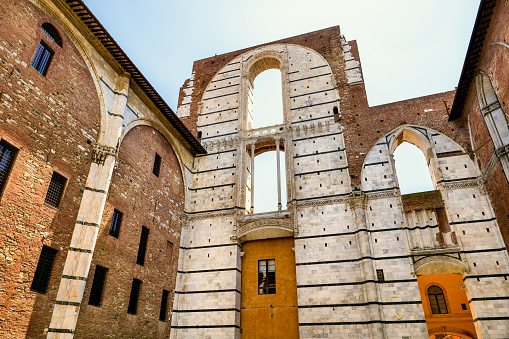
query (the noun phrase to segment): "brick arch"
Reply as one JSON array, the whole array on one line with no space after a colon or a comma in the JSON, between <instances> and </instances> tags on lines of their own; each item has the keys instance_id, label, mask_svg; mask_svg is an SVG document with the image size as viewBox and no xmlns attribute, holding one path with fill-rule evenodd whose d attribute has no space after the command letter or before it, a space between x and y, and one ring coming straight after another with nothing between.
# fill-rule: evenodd
<instances>
[{"instance_id":1,"label":"brick arch","mask_svg":"<svg viewBox=\"0 0 509 339\"><path fill-rule=\"evenodd\" d=\"M32 3L46 14L48 18L42 18L38 20L39 26L46 22L52 24L59 32L62 38L65 36L69 39L80 55L88 70L96 90L98 102L100 110L100 123L97 143L102 143L101 139L105 137L103 129L106 124L108 117L108 110L107 112L105 97L101 83L99 74L91 56L88 52L84 45L85 41L81 36L74 33L75 31L61 18L60 14L56 12L42 1L38 0L28 0ZM62 42L62 48L65 48L65 38Z\"/></svg>"},{"instance_id":2,"label":"brick arch","mask_svg":"<svg viewBox=\"0 0 509 339\"><path fill-rule=\"evenodd\" d=\"M429 137L426 129L424 129L412 126L405 126L398 131L397 131L391 135L390 146L391 154L393 154L396 148L404 142L408 142L414 145L420 149L426 157L428 150L431 146Z\"/></svg>"},{"instance_id":3,"label":"brick arch","mask_svg":"<svg viewBox=\"0 0 509 339\"><path fill-rule=\"evenodd\" d=\"M183 178L183 182L187 182L183 159L184 159L182 154L178 146L179 146L178 142L175 140L165 127L158 122L153 120L144 118L140 118L132 121L128 123L123 130L118 142L118 149L119 149L125 138L128 133L134 128L141 126L148 126L156 130L164 137L171 147L177 159L180 169L181 174ZM187 194L187 190L185 190L185 194Z\"/></svg>"},{"instance_id":4,"label":"brick arch","mask_svg":"<svg viewBox=\"0 0 509 339\"><path fill-rule=\"evenodd\" d=\"M259 60L252 65L249 70L249 78L251 82L254 82L255 78L260 74L265 71L271 69L276 69L281 70L281 68L283 64L280 59L270 56L269 57L265 57Z\"/></svg>"}]
</instances>

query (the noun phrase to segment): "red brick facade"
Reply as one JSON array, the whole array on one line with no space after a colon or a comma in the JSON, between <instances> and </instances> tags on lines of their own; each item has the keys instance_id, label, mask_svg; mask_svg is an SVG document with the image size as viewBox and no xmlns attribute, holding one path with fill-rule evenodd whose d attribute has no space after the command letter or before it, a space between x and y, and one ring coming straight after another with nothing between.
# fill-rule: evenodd
<instances>
[{"instance_id":1,"label":"red brick facade","mask_svg":"<svg viewBox=\"0 0 509 339\"><path fill-rule=\"evenodd\" d=\"M49 323L63 266L70 241L91 161L90 148L95 142L99 133L100 111L96 89L85 63L75 46L61 29L62 47L58 46L40 27L42 23L48 22L58 28L57 23L40 9L26 1L3 1L0 5L0 31L2 35L0 54L0 138L15 146L19 151L0 201L0 338L19 338L27 334L31 337L42 337ZM58 251L46 295L30 291L32 280L43 244ZM59 209L49 206L43 202L54 170L68 179ZM55 52L45 77L30 65L41 39Z\"/></svg>"},{"instance_id":2,"label":"red brick facade","mask_svg":"<svg viewBox=\"0 0 509 339\"><path fill-rule=\"evenodd\" d=\"M473 80L465 84L468 88L468 93L466 97L460 119L464 125L468 127L470 132L477 163L482 173L486 170L495 148L479 106L478 95L475 80L475 75L482 71L488 75L502 109L507 117L509 112L509 67L509 49L507 45L507 39L509 35L509 27L507 23L509 19L509 3L505 1L494 1L496 4L491 15L491 19L479 57ZM486 179L485 185L490 197L494 210L506 247L509 247L509 183L498 160L490 175ZM483 1L479 15L483 15L483 8L488 6L492 1ZM505 46L497 43L505 43Z\"/></svg>"},{"instance_id":3,"label":"red brick facade","mask_svg":"<svg viewBox=\"0 0 509 339\"><path fill-rule=\"evenodd\" d=\"M160 133L150 127L138 126L128 132L119 149L119 154L99 235L80 314L76 335L86 337L90 332L99 337L113 336L128 337L134 333L142 333L150 338L168 338L170 329L168 321L159 321L159 314L163 289L170 291L174 291L180 240L181 222L184 205L184 191L183 180L178 160L170 145ZM106 279L103 302L100 307L88 305L95 265L100 265L109 269ZM138 306L137 315L126 314L133 277L143 282ZM148 244L144 266L136 264L142 226L149 228ZM118 239L108 235L114 208L121 211L123 215ZM162 158L159 178L152 173L155 152ZM172 307L173 292L168 301L168 311ZM168 247L168 240L173 245Z\"/></svg>"}]
</instances>

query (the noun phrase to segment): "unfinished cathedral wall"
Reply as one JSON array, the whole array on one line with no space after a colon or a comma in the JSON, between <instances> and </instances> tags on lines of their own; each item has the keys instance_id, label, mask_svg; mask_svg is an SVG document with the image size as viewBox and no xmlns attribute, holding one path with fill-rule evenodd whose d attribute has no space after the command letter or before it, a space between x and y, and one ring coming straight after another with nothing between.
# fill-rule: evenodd
<instances>
[{"instance_id":1,"label":"unfinished cathedral wall","mask_svg":"<svg viewBox=\"0 0 509 339\"><path fill-rule=\"evenodd\" d=\"M188 232L181 249L180 277L173 321L173 337L211 336L242 337L241 317L250 317L240 306L245 298L258 298L241 289L241 276L252 274L243 268L243 243L293 235L296 267L298 320L300 335L304 338L322 336L429 338L428 329L417 275L441 274L451 271L462 276L470 302L469 306L479 335L501 324L487 317L487 303L477 284L486 279L498 287L484 291L490 295L506 289L507 259L489 201L479 180L479 171L469 156L471 148L466 127L460 123L446 121L454 92L443 93L370 108L366 98L356 42L346 42L339 34L328 29L262 46L217 56L195 62L192 76L181 90L179 116L200 135L209 155L198 157L193 169ZM251 210L252 173L257 174L251 157L276 146L280 141L285 153L288 205L286 210L258 214ZM403 141L414 143L424 151L437 190L424 195L428 204L401 198L392 152ZM282 72L284 124L251 130L253 81L257 74L268 68L276 68ZM327 33L330 37L324 47L307 46L307 38L317 44ZM251 321L263 323L272 321L260 315Z\"/></svg>"}]
</instances>

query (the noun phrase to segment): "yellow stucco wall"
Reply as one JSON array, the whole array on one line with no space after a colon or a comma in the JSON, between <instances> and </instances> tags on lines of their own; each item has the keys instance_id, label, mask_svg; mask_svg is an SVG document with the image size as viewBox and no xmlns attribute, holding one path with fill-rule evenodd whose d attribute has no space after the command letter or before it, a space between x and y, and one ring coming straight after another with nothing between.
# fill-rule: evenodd
<instances>
[{"instance_id":1,"label":"yellow stucco wall","mask_svg":"<svg viewBox=\"0 0 509 339\"><path fill-rule=\"evenodd\" d=\"M296 279L295 254L293 250L294 244L294 238L279 238L247 242L242 245L242 250L245 254L242 259L242 286L241 319L242 338L299 338ZM258 260L275 259L276 285L276 294L264 295L258 295Z\"/></svg>"},{"instance_id":2,"label":"yellow stucco wall","mask_svg":"<svg viewBox=\"0 0 509 339\"><path fill-rule=\"evenodd\" d=\"M428 330L430 334L439 333L439 329L445 327L451 330L445 332L463 334L470 333L475 335L476 332L470 308L465 290L459 287L465 285L460 274L437 274L435 275L424 275L417 278L423 306ZM448 314L432 314L431 308L427 292L428 288L433 285L437 285L443 290L448 310ZM461 304L465 304L467 309L463 310Z\"/></svg>"}]
</instances>

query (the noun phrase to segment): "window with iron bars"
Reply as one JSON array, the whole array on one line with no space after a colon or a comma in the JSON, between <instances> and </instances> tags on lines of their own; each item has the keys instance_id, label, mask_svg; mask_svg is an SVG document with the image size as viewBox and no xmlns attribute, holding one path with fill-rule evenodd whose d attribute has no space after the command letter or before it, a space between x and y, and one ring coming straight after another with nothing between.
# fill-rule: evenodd
<instances>
[{"instance_id":1,"label":"window with iron bars","mask_svg":"<svg viewBox=\"0 0 509 339\"><path fill-rule=\"evenodd\" d=\"M45 203L53 207L58 208L60 204L65 186L67 181L65 177L61 175L54 171L50 182L45 200Z\"/></svg>"},{"instance_id":2,"label":"window with iron bars","mask_svg":"<svg viewBox=\"0 0 509 339\"><path fill-rule=\"evenodd\" d=\"M54 249L47 246L43 246L36 269L34 275L31 286L31 290L42 294L46 293L52 270L55 258L58 251Z\"/></svg>"},{"instance_id":3,"label":"window with iron bars","mask_svg":"<svg viewBox=\"0 0 509 339\"><path fill-rule=\"evenodd\" d=\"M116 209L114 209L114 210L110 226L109 235L114 237L117 238L119 237L119 232L122 220L123 214L124 213L122 213Z\"/></svg>"},{"instance_id":4,"label":"window with iron bars","mask_svg":"<svg viewBox=\"0 0 509 339\"><path fill-rule=\"evenodd\" d=\"M0 193L2 192L5 186L14 161L16 155L18 150L14 147L6 142L2 140L0 143Z\"/></svg>"},{"instance_id":5,"label":"window with iron bars","mask_svg":"<svg viewBox=\"0 0 509 339\"><path fill-rule=\"evenodd\" d=\"M41 75L45 76L49 67L50 62L53 57L54 53L48 46L47 44L41 41L37 49L31 64L31 66L37 70Z\"/></svg>"}]
</instances>

